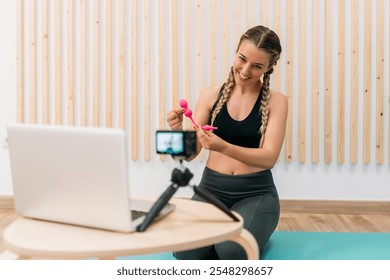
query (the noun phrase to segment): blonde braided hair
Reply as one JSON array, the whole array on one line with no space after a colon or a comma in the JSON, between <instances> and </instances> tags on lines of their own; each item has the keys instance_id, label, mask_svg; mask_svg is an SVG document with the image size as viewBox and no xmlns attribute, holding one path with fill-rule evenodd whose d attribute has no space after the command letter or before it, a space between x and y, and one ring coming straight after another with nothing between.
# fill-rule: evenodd
<instances>
[{"instance_id":1,"label":"blonde braided hair","mask_svg":"<svg viewBox=\"0 0 390 280\"><path fill-rule=\"evenodd\" d=\"M262 116L262 123L259 130L260 136L261 134L260 142L259 146L262 147L263 145L265 132L267 127L269 111L270 90L269 89L270 79L270 75L273 71L272 67L271 70L267 72L263 75L263 82L261 90L261 101L260 112Z\"/></svg>"},{"instance_id":2,"label":"blonde braided hair","mask_svg":"<svg viewBox=\"0 0 390 280\"><path fill-rule=\"evenodd\" d=\"M257 26L250 29L241 36L237 49L237 52L243 40L248 40L252 42L260 49L268 53L270 57L269 65L271 66L276 65L278 59L279 59L282 50L279 39L275 32L264 26ZM264 142L264 137L268 122L269 109L270 91L269 87L270 83L270 74L274 73L272 67L268 72L264 73L261 91L261 100L260 113L262 117L262 123L259 130L261 136L259 146L262 147ZM219 99L211 117L211 125L213 125L216 117L223 106L228 100L235 84L233 69L232 66L228 78L223 90L222 95Z\"/></svg>"},{"instance_id":3,"label":"blonde braided hair","mask_svg":"<svg viewBox=\"0 0 390 280\"><path fill-rule=\"evenodd\" d=\"M233 73L233 67L231 67L231 69L229 73L227 81L224 86L222 94L218 101L218 102L214 110L213 111L211 118L211 126L212 126L214 122L216 117L222 108L225 103L227 102L230 97L231 92L235 84L235 81Z\"/></svg>"}]
</instances>

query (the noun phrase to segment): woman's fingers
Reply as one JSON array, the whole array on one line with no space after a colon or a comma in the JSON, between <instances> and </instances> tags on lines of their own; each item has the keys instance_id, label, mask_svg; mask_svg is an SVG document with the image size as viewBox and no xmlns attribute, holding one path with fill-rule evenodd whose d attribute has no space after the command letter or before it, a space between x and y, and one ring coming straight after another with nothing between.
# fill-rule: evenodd
<instances>
[{"instance_id":1,"label":"woman's fingers","mask_svg":"<svg viewBox=\"0 0 390 280\"><path fill-rule=\"evenodd\" d=\"M167 114L167 120L168 124L171 129L180 129L182 128L182 124L183 118L184 109L174 109Z\"/></svg>"}]
</instances>

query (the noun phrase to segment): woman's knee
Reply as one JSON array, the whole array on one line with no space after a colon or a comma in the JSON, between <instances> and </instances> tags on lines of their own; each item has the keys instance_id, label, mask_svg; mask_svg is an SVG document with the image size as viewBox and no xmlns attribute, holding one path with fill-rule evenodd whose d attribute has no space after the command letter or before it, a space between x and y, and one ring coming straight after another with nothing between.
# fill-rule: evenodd
<instances>
[{"instance_id":1,"label":"woman's knee","mask_svg":"<svg viewBox=\"0 0 390 280\"><path fill-rule=\"evenodd\" d=\"M215 245L215 249L218 255L221 260L246 260L247 256L245 252L242 247L238 244L234 242L230 241L226 241Z\"/></svg>"},{"instance_id":2,"label":"woman's knee","mask_svg":"<svg viewBox=\"0 0 390 280\"><path fill-rule=\"evenodd\" d=\"M207 246L209 247L204 247L191 250L184 251L178 252L173 252L173 255L176 259L181 260L200 260L215 259L219 259L215 251L215 250L214 246Z\"/></svg>"}]
</instances>

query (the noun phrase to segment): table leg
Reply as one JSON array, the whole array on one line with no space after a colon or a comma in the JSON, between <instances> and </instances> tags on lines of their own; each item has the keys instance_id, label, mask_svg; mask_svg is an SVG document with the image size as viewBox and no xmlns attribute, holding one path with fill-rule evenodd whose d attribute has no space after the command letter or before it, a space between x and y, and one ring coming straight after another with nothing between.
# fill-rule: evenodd
<instances>
[{"instance_id":1,"label":"table leg","mask_svg":"<svg viewBox=\"0 0 390 280\"><path fill-rule=\"evenodd\" d=\"M243 228L239 235L236 236L230 239L232 241L237 243L241 245L245 251L247 255L247 259L250 260L259 260L260 255L259 254L259 250L257 242L250 232Z\"/></svg>"}]
</instances>

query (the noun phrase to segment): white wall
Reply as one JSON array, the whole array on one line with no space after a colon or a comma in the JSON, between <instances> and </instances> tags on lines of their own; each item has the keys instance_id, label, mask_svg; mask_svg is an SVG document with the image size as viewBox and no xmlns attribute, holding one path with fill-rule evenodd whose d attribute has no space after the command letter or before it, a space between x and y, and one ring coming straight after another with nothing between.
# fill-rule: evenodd
<instances>
[{"instance_id":1,"label":"white wall","mask_svg":"<svg viewBox=\"0 0 390 280\"><path fill-rule=\"evenodd\" d=\"M365 165L361 163L353 165L346 163L342 165L334 164L313 164L309 162L304 164L280 162L273 170L276 184L282 199L314 199L359 200L390 200L390 165L386 163L382 165L371 164ZM0 0L0 33L4 39L0 45L0 137L1 145L6 136L5 127L7 123L16 121L16 112L15 45L15 3L11 1ZM169 159L161 163L155 156L149 162L139 161L131 162L130 171L132 185L136 194L160 194L169 184L171 171L178 164ZM0 195L12 195L12 187L8 151L0 147ZM198 184L204 164L197 160L185 164L195 175L191 182L193 184ZM188 195L193 192L187 188L178 193ZM295 153L298 145L294 145Z\"/></svg>"},{"instance_id":2,"label":"white wall","mask_svg":"<svg viewBox=\"0 0 390 280\"><path fill-rule=\"evenodd\" d=\"M6 137L6 132L5 127L8 122L12 122L16 120L16 65L15 61L16 53L16 45L15 24L16 20L15 3L14 1L10 1L0 0L0 33L3 39L0 45L0 128L0 195L5 194L11 194L12 192L10 171L8 150L3 149L4 140Z\"/></svg>"}]
</instances>

